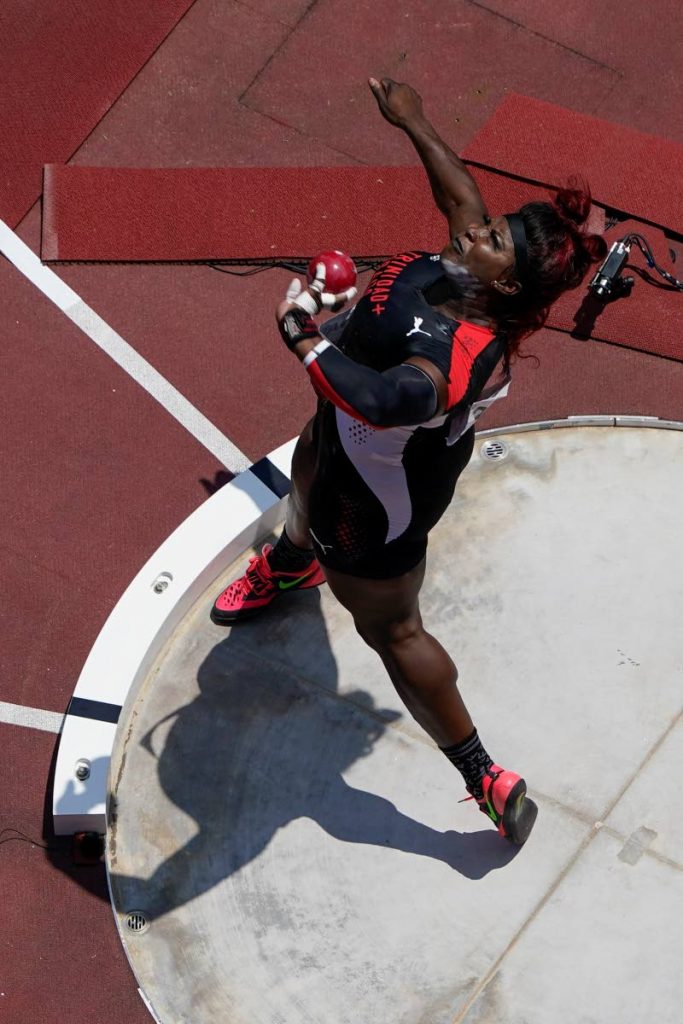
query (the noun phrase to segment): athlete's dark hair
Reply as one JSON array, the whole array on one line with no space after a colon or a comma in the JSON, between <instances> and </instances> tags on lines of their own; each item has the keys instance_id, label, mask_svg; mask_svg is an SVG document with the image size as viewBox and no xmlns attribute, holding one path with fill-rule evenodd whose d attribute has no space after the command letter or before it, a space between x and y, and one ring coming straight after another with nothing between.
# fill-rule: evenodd
<instances>
[{"instance_id":1,"label":"athlete's dark hair","mask_svg":"<svg viewBox=\"0 0 683 1024\"><path fill-rule=\"evenodd\" d=\"M587 184L572 178L566 187L558 191L551 202L530 202L517 211L523 220L527 242L527 266L522 289L501 305L501 326L507 330L509 339L508 357L515 353L522 339L541 328L546 320L552 304L564 291L578 287L583 280L591 264L604 258L607 252L607 244L601 235L586 233L582 226L587 220L591 204L591 195Z\"/></svg>"}]
</instances>

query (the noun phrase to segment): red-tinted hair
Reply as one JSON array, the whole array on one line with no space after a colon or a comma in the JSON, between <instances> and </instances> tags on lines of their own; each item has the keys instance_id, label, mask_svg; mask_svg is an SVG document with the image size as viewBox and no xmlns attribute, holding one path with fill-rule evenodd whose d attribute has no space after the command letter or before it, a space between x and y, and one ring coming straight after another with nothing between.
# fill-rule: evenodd
<instances>
[{"instance_id":1,"label":"red-tinted hair","mask_svg":"<svg viewBox=\"0 0 683 1024\"><path fill-rule=\"evenodd\" d=\"M591 264L604 258L607 252L606 241L599 235L586 233L582 228L588 217L591 204L590 190L585 183L572 179L566 188L557 191L552 202L532 202L525 205L518 211L523 220L526 234L528 263L523 287L516 295L509 297L501 308L501 326L507 330L509 338L508 357L516 351L522 339L541 328L546 320L552 304L564 291L578 287L583 280Z\"/></svg>"}]
</instances>

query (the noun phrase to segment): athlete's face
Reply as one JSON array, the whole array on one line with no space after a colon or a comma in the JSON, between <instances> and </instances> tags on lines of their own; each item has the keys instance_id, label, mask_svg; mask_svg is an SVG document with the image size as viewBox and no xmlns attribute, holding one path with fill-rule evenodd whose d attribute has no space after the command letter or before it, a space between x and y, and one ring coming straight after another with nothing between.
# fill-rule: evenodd
<instances>
[{"instance_id":1,"label":"athlete's face","mask_svg":"<svg viewBox=\"0 0 683 1024\"><path fill-rule=\"evenodd\" d=\"M456 276L460 276L464 270L486 287L494 288L504 294L512 294L520 289L514 275L515 256L513 240L506 217L497 217L485 222L473 223L451 240L441 252L441 262L447 274L451 271Z\"/></svg>"}]
</instances>

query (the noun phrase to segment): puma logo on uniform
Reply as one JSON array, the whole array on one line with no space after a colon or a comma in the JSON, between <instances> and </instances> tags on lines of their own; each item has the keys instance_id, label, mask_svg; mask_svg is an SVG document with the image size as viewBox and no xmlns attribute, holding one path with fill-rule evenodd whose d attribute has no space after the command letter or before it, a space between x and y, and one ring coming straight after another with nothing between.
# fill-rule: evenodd
<instances>
[{"instance_id":1,"label":"puma logo on uniform","mask_svg":"<svg viewBox=\"0 0 683 1024\"><path fill-rule=\"evenodd\" d=\"M407 338L416 333L421 333L427 336L432 337L430 333L422 330L421 325L423 322L423 318L415 316L414 319L414 326L406 335Z\"/></svg>"}]
</instances>

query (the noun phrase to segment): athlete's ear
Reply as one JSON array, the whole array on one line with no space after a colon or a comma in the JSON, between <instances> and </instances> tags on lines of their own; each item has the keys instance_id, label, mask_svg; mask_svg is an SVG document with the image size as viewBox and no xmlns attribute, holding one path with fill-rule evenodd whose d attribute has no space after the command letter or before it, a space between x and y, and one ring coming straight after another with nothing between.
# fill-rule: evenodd
<instances>
[{"instance_id":1,"label":"athlete's ear","mask_svg":"<svg viewBox=\"0 0 683 1024\"><path fill-rule=\"evenodd\" d=\"M514 277L509 279L499 279L492 282L493 287L502 294L509 296L516 294L521 290L521 285Z\"/></svg>"}]
</instances>

